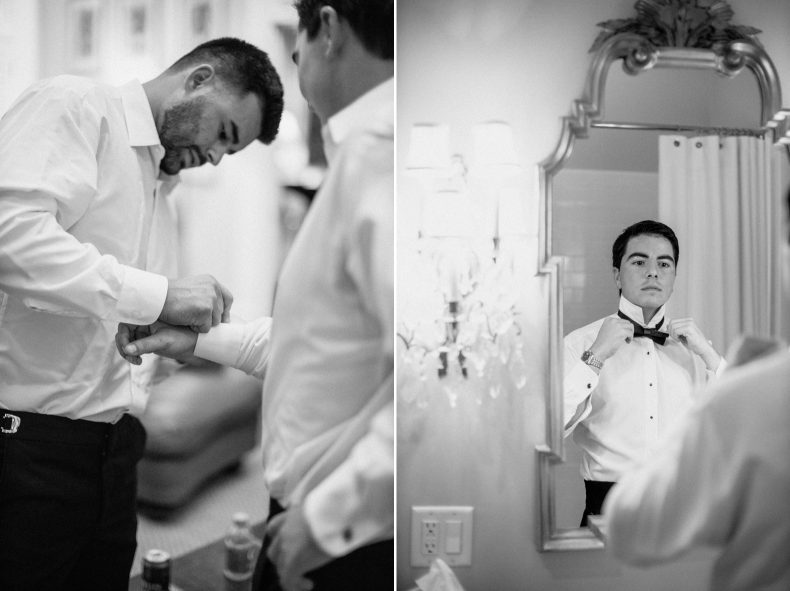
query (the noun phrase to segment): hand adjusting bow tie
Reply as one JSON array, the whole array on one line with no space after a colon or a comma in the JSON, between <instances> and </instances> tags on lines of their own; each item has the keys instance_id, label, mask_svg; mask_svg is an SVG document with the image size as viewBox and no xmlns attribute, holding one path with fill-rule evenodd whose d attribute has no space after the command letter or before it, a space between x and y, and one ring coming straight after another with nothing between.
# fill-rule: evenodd
<instances>
[{"instance_id":1,"label":"hand adjusting bow tie","mask_svg":"<svg viewBox=\"0 0 790 591\"><path fill-rule=\"evenodd\" d=\"M652 339L657 345L664 345L666 340L669 335L668 333L658 330L664 322L664 318L657 324L656 328L646 328L636 322L621 311L617 311L619 317L629 321L634 325L634 338L643 337Z\"/></svg>"}]
</instances>

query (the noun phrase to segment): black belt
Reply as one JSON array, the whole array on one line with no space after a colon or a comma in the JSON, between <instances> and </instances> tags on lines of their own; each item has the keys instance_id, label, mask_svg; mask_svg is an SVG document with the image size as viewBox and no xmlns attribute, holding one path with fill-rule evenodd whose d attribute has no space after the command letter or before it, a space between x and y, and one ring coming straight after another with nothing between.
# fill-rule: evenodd
<instances>
[{"instance_id":1,"label":"black belt","mask_svg":"<svg viewBox=\"0 0 790 591\"><path fill-rule=\"evenodd\" d=\"M77 419L71 419L61 416L0 409L0 436L13 437L22 439L61 443L87 445L93 445L101 443L131 417L125 414L121 420L114 424Z\"/></svg>"}]
</instances>

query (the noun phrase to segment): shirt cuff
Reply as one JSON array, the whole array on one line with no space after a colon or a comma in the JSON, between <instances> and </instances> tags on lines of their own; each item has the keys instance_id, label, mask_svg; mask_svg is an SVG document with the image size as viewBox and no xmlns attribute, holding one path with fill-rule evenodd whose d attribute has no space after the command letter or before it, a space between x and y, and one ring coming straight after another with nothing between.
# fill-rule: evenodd
<instances>
[{"instance_id":1,"label":"shirt cuff","mask_svg":"<svg viewBox=\"0 0 790 591\"><path fill-rule=\"evenodd\" d=\"M235 367L237 362L239 349L244 333L244 323L223 323L213 327L206 333L199 333L194 352L195 356L224 365Z\"/></svg>"},{"instance_id":2,"label":"shirt cuff","mask_svg":"<svg viewBox=\"0 0 790 591\"><path fill-rule=\"evenodd\" d=\"M157 320L164 306L168 289L168 280L165 276L145 271L129 266L124 266L124 275L122 287L117 305L117 315L120 322L142 325L148 325Z\"/></svg>"}]
</instances>

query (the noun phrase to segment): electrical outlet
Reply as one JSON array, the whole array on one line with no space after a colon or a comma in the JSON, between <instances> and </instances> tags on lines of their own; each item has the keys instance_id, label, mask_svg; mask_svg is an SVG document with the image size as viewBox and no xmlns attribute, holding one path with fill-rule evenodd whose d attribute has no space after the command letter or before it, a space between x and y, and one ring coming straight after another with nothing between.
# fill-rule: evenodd
<instances>
[{"instance_id":1,"label":"electrical outlet","mask_svg":"<svg viewBox=\"0 0 790 591\"><path fill-rule=\"evenodd\" d=\"M429 566L433 559L442 558L449 566L458 566L471 565L472 525L473 508L456 506L412 506L411 540L411 566Z\"/></svg>"},{"instance_id":2,"label":"electrical outlet","mask_svg":"<svg viewBox=\"0 0 790 591\"><path fill-rule=\"evenodd\" d=\"M439 529L439 524L438 520L434 519L422 519L422 534L423 538L437 538Z\"/></svg>"},{"instance_id":3,"label":"electrical outlet","mask_svg":"<svg viewBox=\"0 0 790 591\"><path fill-rule=\"evenodd\" d=\"M432 556L436 555L438 551L439 535L439 522L435 519L423 519L421 525L421 529L420 550L421 554L428 556Z\"/></svg>"}]
</instances>

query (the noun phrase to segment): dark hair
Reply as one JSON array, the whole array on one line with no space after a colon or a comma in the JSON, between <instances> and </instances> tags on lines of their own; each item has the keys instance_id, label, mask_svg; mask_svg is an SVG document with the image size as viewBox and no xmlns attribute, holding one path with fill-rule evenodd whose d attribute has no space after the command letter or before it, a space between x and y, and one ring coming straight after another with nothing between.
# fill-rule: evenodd
<instances>
[{"instance_id":1,"label":"dark hair","mask_svg":"<svg viewBox=\"0 0 790 591\"><path fill-rule=\"evenodd\" d=\"M251 44L239 39L227 37L208 41L198 46L171 65L167 71L174 72L203 63L208 63L212 65L218 78L240 94L253 93L262 101L262 116L261 129L257 139L265 144L270 144L277 134L283 109L283 87L279 76L266 53Z\"/></svg>"},{"instance_id":2,"label":"dark hair","mask_svg":"<svg viewBox=\"0 0 790 591\"><path fill-rule=\"evenodd\" d=\"M679 253L679 247L677 238L672 229L663 223L650 220L645 220L636 223L628 227L618 236L613 245L612 250L612 257L613 267L620 269L620 264L625 253L628 242L631 238L641 235L656 235L666 238L671 244L673 248L675 263L677 266Z\"/></svg>"},{"instance_id":3,"label":"dark hair","mask_svg":"<svg viewBox=\"0 0 790 591\"><path fill-rule=\"evenodd\" d=\"M299 30L306 30L308 39L313 40L320 29L320 9L324 6L330 6L337 12L338 16L347 21L365 48L371 53L382 59L394 59L394 0L296 0L294 5L297 11L299 19L298 26Z\"/></svg>"}]
</instances>

